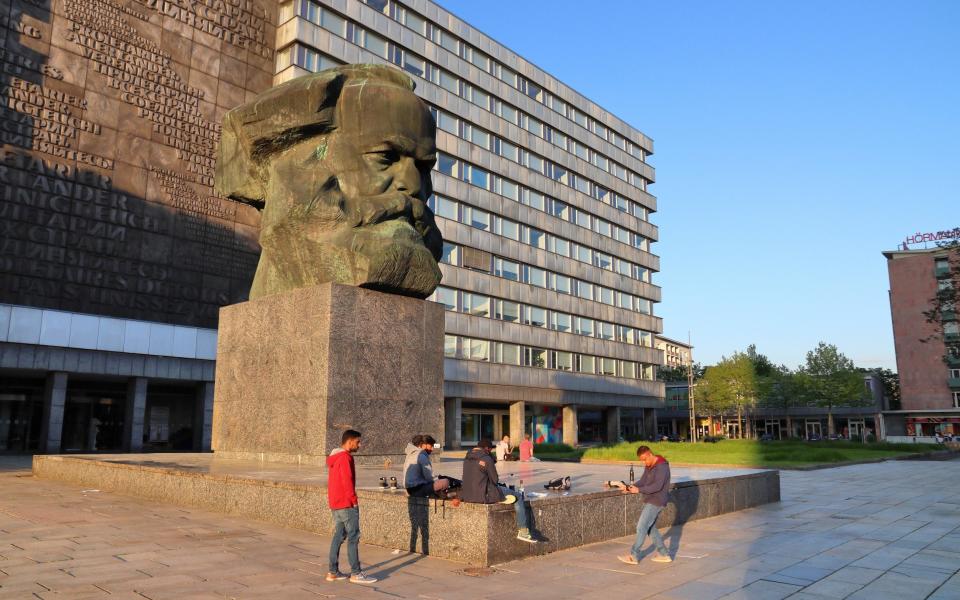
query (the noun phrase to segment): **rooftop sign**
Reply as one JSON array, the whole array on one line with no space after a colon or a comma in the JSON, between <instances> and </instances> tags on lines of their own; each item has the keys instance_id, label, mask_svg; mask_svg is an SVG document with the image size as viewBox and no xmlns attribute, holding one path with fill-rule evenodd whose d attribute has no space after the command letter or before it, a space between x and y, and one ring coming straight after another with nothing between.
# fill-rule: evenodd
<instances>
[{"instance_id":1,"label":"rooftop sign","mask_svg":"<svg viewBox=\"0 0 960 600\"><path fill-rule=\"evenodd\" d=\"M924 233L918 232L911 236L906 237L901 246L902 250L908 250L910 245L930 242L934 242L952 240L960 240L960 227L951 230L941 231L934 233Z\"/></svg>"}]
</instances>

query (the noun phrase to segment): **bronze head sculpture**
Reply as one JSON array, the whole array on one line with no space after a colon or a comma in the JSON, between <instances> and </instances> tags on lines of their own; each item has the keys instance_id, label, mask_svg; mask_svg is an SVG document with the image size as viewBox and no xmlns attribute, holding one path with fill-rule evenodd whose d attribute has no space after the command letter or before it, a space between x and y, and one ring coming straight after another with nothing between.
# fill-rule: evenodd
<instances>
[{"instance_id":1,"label":"bronze head sculpture","mask_svg":"<svg viewBox=\"0 0 960 600\"><path fill-rule=\"evenodd\" d=\"M348 65L297 78L260 94L251 101L226 113L216 167L216 189L227 197L262 208L260 239L262 252L249 297L253 298L329 281L422 298L429 297L442 278L437 263L442 251L442 239L426 201L432 192L430 172L436 160L435 123L427 106L413 92L414 84L407 75L391 67L375 65Z\"/></svg>"}]
</instances>

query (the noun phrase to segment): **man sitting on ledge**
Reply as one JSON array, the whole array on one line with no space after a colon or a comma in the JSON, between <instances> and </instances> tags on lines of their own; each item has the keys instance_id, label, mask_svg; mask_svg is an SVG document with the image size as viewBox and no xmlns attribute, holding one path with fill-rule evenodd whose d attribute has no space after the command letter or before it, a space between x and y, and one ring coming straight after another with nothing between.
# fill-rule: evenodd
<instances>
[{"instance_id":1,"label":"man sitting on ledge","mask_svg":"<svg viewBox=\"0 0 960 600\"><path fill-rule=\"evenodd\" d=\"M429 498L445 497L447 491L450 487L451 481L447 477L434 478L430 456L434 448L435 440L431 435L416 435L405 449L406 458L403 466L404 480L404 486L409 496Z\"/></svg>"},{"instance_id":2,"label":"man sitting on ledge","mask_svg":"<svg viewBox=\"0 0 960 600\"><path fill-rule=\"evenodd\" d=\"M494 446L490 440L484 439L479 442L465 458L463 469L463 485L460 497L461 501L486 504L499 503L515 505L517 527L518 527L517 539L529 543L538 542L529 531L529 517L522 492L516 492L499 483L498 475L491 452Z\"/></svg>"}]
</instances>

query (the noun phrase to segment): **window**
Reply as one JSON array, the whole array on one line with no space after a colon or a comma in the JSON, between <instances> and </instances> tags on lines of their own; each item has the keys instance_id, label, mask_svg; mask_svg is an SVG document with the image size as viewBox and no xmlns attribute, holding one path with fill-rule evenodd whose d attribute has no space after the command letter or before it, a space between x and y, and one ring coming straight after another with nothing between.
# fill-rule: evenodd
<instances>
[{"instance_id":1,"label":"window","mask_svg":"<svg viewBox=\"0 0 960 600\"><path fill-rule=\"evenodd\" d=\"M598 285L597 288L598 298L596 299L605 304L613 305L613 291L609 288L602 287Z\"/></svg>"},{"instance_id":2,"label":"window","mask_svg":"<svg viewBox=\"0 0 960 600\"><path fill-rule=\"evenodd\" d=\"M490 313L490 299L486 296L464 292L462 296L463 304L463 312L476 316L483 317L489 317Z\"/></svg>"},{"instance_id":3,"label":"window","mask_svg":"<svg viewBox=\"0 0 960 600\"><path fill-rule=\"evenodd\" d=\"M546 249L546 235L544 232L534 228L527 228L528 236L528 244L541 249Z\"/></svg>"},{"instance_id":4,"label":"window","mask_svg":"<svg viewBox=\"0 0 960 600\"><path fill-rule=\"evenodd\" d=\"M444 340L444 353L445 357L453 358L457 357L457 337L455 336L445 335Z\"/></svg>"},{"instance_id":5,"label":"window","mask_svg":"<svg viewBox=\"0 0 960 600\"><path fill-rule=\"evenodd\" d=\"M598 233L607 237L613 237L611 227L611 223L602 219L598 218L594 220L594 230Z\"/></svg>"},{"instance_id":6,"label":"window","mask_svg":"<svg viewBox=\"0 0 960 600\"><path fill-rule=\"evenodd\" d=\"M594 252L594 265L603 269L609 270L613 270L613 257L609 255L599 252Z\"/></svg>"},{"instance_id":7,"label":"window","mask_svg":"<svg viewBox=\"0 0 960 600\"><path fill-rule=\"evenodd\" d=\"M960 408L960 391L953 391L952 393L953 403L955 408Z\"/></svg>"},{"instance_id":8,"label":"window","mask_svg":"<svg viewBox=\"0 0 960 600\"><path fill-rule=\"evenodd\" d=\"M533 190L526 190L524 198L524 203L540 211L546 211L546 198L541 194Z\"/></svg>"},{"instance_id":9,"label":"window","mask_svg":"<svg viewBox=\"0 0 960 600\"><path fill-rule=\"evenodd\" d=\"M341 37L345 37L346 27L346 21L338 15L328 10L321 10L320 26L323 28Z\"/></svg>"},{"instance_id":10,"label":"window","mask_svg":"<svg viewBox=\"0 0 960 600\"><path fill-rule=\"evenodd\" d=\"M436 207L434 211L437 216L443 217L455 221L459 219L458 210L459 204L455 201L439 196L435 196L435 205Z\"/></svg>"},{"instance_id":11,"label":"window","mask_svg":"<svg viewBox=\"0 0 960 600\"><path fill-rule=\"evenodd\" d=\"M438 128L448 132L449 133L459 136L459 129L458 120L448 113L442 111L438 111L437 120L437 124Z\"/></svg>"},{"instance_id":12,"label":"window","mask_svg":"<svg viewBox=\"0 0 960 600\"><path fill-rule=\"evenodd\" d=\"M364 47L374 54L382 58L387 58L387 42L379 36L367 31L364 37Z\"/></svg>"},{"instance_id":13,"label":"window","mask_svg":"<svg viewBox=\"0 0 960 600\"><path fill-rule=\"evenodd\" d=\"M551 214L555 216L564 220L569 220L570 208L567 204L557 200L552 200L551 205Z\"/></svg>"},{"instance_id":14,"label":"window","mask_svg":"<svg viewBox=\"0 0 960 600\"><path fill-rule=\"evenodd\" d=\"M590 283L578 280L576 283L577 291L577 296L583 299L593 300L593 287Z\"/></svg>"},{"instance_id":15,"label":"window","mask_svg":"<svg viewBox=\"0 0 960 600\"><path fill-rule=\"evenodd\" d=\"M599 363L599 369L598 373L604 375L616 375L616 363L615 359L609 358L602 358L598 361Z\"/></svg>"},{"instance_id":16,"label":"window","mask_svg":"<svg viewBox=\"0 0 960 600\"><path fill-rule=\"evenodd\" d=\"M573 368L573 354L569 352L557 351L552 352L552 367L559 370L571 371Z\"/></svg>"},{"instance_id":17,"label":"window","mask_svg":"<svg viewBox=\"0 0 960 600\"><path fill-rule=\"evenodd\" d=\"M592 264L592 252L590 248L580 245L576 245L575 258L580 261L585 263Z\"/></svg>"},{"instance_id":18,"label":"window","mask_svg":"<svg viewBox=\"0 0 960 600\"><path fill-rule=\"evenodd\" d=\"M602 339L606 340L610 340L614 339L614 327L612 323L601 322L597 322L597 336Z\"/></svg>"},{"instance_id":19,"label":"window","mask_svg":"<svg viewBox=\"0 0 960 600\"><path fill-rule=\"evenodd\" d=\"M500 185L500 194L515 201L519 201L519 186L514 182L502 178L498 178Z\"/></svg>"},{"instance_id":20,"label":"window","mask_svg":"<svg viewBox=\"0 0 960 600\"><path fill-rule=\"evenodd\" d=\"M506 300L496 300L496 318L502 320L510 322L518 322L520 318L520 304L518 303Z\"/></svg>"},{"instance_id":21,"label":"window","mask_svg":"<svg viewBox=\"0 0 960 600\"><path fill-rule=\"evenodd\" d=\"M459 247L451 243L444 242L441 258L441 262L452 265L458 265L459 261Z\"/></svg>"},{"instance_id":22,"label":"window","mask_svg":"<svg viewBox=\"0 0 960 600\"><path fill-rule=\"evenodd\" d=\"M572 294L572 281L570 277L562 275L557 274L554 278L554 289L558 292L566 294Z\"/></svg>"},{"instance_id":23,"label":"window","mask_svg":"<svg viewBox=\"0 0 960 600\"><path fill-rule=\"evenodd\" d=\"M525 266L525 282L534 285L545 288L547 287L547 274L545 270L531 266Z\"/></svg>"},{"instance_id":24,"label":"window","mask_svg":"<svg viewBox=\"0 0 960 600\"><path fill-rule=\"evenodd\" d=\"M628 378L637 378L637 363L630 361L621 361L621 376Z\"/></svg>"},{"instance_id":25,"label":"window","mask_svg":"<svg viewBox=\"0 0 960 600\"><path fill-rule=\"evenodd\" d=\"M546 366L546 353L545 349L525 347L524 350L524 366L540 367L542 368Z\"/></svg>"},{"instance_id":26,"label":"window","mask_svg":"<svg viewBox=\"0 0 960 600\"><path fill-rule=\"evenodd\" d=\"M453 177L459 177L459 165L457 160L445 154L439 154L438 157L437 168L440 173Z\"/></svg>"},{"instance_id":27,"label":"window","mask_svg":"<svg viewBox=\"0 0 960 600\"><path fill-rule=\"evenodd\" d=\"M505 260L501 258L494 259L493 271L496 276L515 281L520 281L520 265L510 260Z\"/></svg>"},{"instance_id":28,"label":"window","mask_svg":"<svg viewBox=\"0 0 960 600\"><path fill-rule=\"evenodd\" d=\"M455 77L445 71L441 70L439 74L439 83L441 87L454 94L459 95L459 80Z\"/></svg>"},{"instance_id":29,"label":"window","mask_svg":"<svg viewBox=\"0 0 960 600\"><path fill-rule=\"evenodd\" d=\"M632 264L628 262L623 260L617 259L616 264L616 271L621 275L629 277L632 276Z\"/></svg>"},{"instance_id":30,"label":"window","mask_svg":"<svg viewBox=\"0 0 960 600\"><path fill-rule=\"evenodd\" d=\"M498 234L511 239L519 241L519 224L513 221L501 218L497 218L498 229Z\"/></svg>"},{"instance_id":31,"label":"window","mask_svg":"<svg viewBox=\"0 0 960 600\"><path fill-rule=\"evenodd\" d=\"M618 291L616 295L617 295L617 307L632 310L633 308L633 298L630 294Z\"/></svg>"},{"instance_id":32,"label":"window","mask_svg":"<svg viewBox=\"0 0 960 600\"><path fill-rule=\"evenodd\" d=\"M490 135L486 132L478 128L471 126L470 139L473 143L486 149L490 149Z\"/></svg>"},{"instance_id":33,"label":"window","mask_svg":"<svg viewBox=\"0 0 960 600\"><path fill-rule=\"evenodd\" d=\"M582 227L589 229L591 226L590 214L578 209L574 209L574 220L576 224Z\"/></svg>"},{"instance_id":34,"label":"window","mask_svg":"<svg viewBox=\"0 0 960 600\"><path fill-rule=\"evenodd\" d=\"M960 379L960 369L955 368L953 369L949 369L949 377L952 379Z\"/></svg>"},{"instance_id":35,"label":"window","mask_svg":"<svg viewBox=\"0 0 960 600\"><path fill-rule=\"evenodd\" d=\"M465 216L465 219L472 227L484 230L489 230L491 223L491 215L486 211L472 207L464 207L468 209L468 215Z\"/></svg>"},{"instance_id":36,"label":"window","mask_svg":"<svg viewBox=\"0 0 960 600\"><path fill-rule=\"evenodd\" d=\"M424 77L426 70L426 64L424 60L417 56L413 55L408 52L404 52L403 69L408 72L418 77Z\"/></svg>"},{"instance_id":37,"label":"window","mask_svg":"<svg viewBox=\"0 0 960 600\"><path fill-rule=\"evenodd\" d=\"M470 339L468 341L468 358L473 360L490 361L490 342L486 340Z\"/></svg>"},{"instance_id":38,"label":"window","mask_svg":"<svg viewBox=\"0 0 960 600\"><path fill-rule=\"evenodd\" d=\"M453 289L441 286L436 289L435 297L435 301L443 305L446 310L451 310L455 311L457 308L457 291Z\"/></svg>"},{"instance_id":39,"label":"window","mask_svg":"<svg viewBox=\"0 0 960 600\"><path fill-rule=\"evenodd\" d=\"M498 153L505 158L518 163L519 152L518 147L511 143L498 139Z\"/></svg>"},{"instance_id":40,"label":"window","mask_svg":"<svg viewBox=\"0 0 960 600\"><path fill-rule=\"evenodd\" d=\"M497 345L497 362L505 364L519 365L520 361L521 353L519 345L499 343Z\"/></svg>"},{"instance_id":41,"label":"window","mask_svg":"<svg viewBox=\"0 0 960 600\"><path fill-rule=\"evenodd\" d=\"M648 315L652 314L652 304L650 300L642 298L637 298L636 300L637 304L636 311Z\"/></svg>"},{"instance_id":42,"label":"window","mask_svg":"<svg viewBox=\"0 0 960 600\"><path fill-rule=\"evenodd\" d=\"M553 238L553 250L554 252L563 256L570 256L570 242L562 238Z\"/></svg>"},{"instance_id":43,"label":"window","mask_svg":"<svg viewBox=\"0 0 960 600\"><path fill-rule=\"evenodd\" d=\"M576 333L580 335L590 336L594 336L594 320L582 317L576 317Z\"/></svg>"},{"instance_id":44,"label":"window","mask_svg":"<svg viewBox=\"0 0 960 600\"><path fill-rule=\"evenodd\" d=\"M523 306L523 324L539 327L547 327L547 313L545 309L531 306Z\"/></svg>"},{"instance_id":45,"label":"window","mask_svg":"<svg viewBox=\"0 0 960 600\"><path fill-rule=\"evenodd\" d=\"M596 369L595 365L596 361L593 356L583 355L577 355L577 371L585 373L595 373Z\"/></svg>"},{"instance_id":46,"label":"window","mask_svg":"<svg viewBox=\"0 0 960 600\"><path fill-rule=\"evenodd\" d=\"M570 332L572 329L572 322L573 318L570 314L555 312L551 312L551 329L562 332Z\"/></svg>"},{"instance_id":47,"label":"window","mask_svg":"<svg viewBox=\"0 0 960 600\"><path fill-rule=\"evenodd\" d=\"M472 165L469 165L469 181L474 185L486 189L488 188L489 178L489 174L484 170Z\"/></svg>"}]
</instances>

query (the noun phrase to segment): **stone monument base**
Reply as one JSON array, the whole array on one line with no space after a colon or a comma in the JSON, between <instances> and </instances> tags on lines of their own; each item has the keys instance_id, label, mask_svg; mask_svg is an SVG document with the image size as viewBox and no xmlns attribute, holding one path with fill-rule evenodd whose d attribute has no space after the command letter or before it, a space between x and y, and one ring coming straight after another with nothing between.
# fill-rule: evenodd
<instances>
[{"instance_id":1,"label":"stone monument base","mask_svg":"<svg viewBox=\"0 0 960 600\"><path fill-rule=\"evenodd\" d=\"M530 502L534 529L546 539L542 544L531 544L517 540L513 506L465 504L455 508L448 502L407 497L404 491L380 491L375 484L380 475L400 476L398 465L390 470L358 468L358 492L363 543L416 552L477 566L486 566L634 534L642 503L638 495L625 495L617 491L598 491L600 478L576 485L571 493L545 495ZM325 470L284 464L226 460L210 454L144 454L136 455L35 455L33 465L34 476L252 519L328 535L332 529L326 494ZM657 521L662 528L780 500L779 471L733 470L720 473L708 472L705 477L673 483L669 503ZM527 482L527 490L543 489L541 484L555 474L549 463L538 463ZM436 472L458 476L461 462L451 460L435 465Z\"/></svg>"},{"instance_id":2,"label":"stone monument base","mask_svg":"<svg viewBox=\"0 0 960 600\"><path fill-rule=\"evenodd\" d=\"M382 464L386 461L402 461L404 447L413 435L423 433L443 439L443 345L444 309L436 303L354 287L330 283L281 293L222 308L220 312L213 421L212 448L218 455L231 458L322 465L330 451L339 446L342 430L355 429L363 433L361 451L355 456L357 463Z\"/></svg>"}]
</instances>

